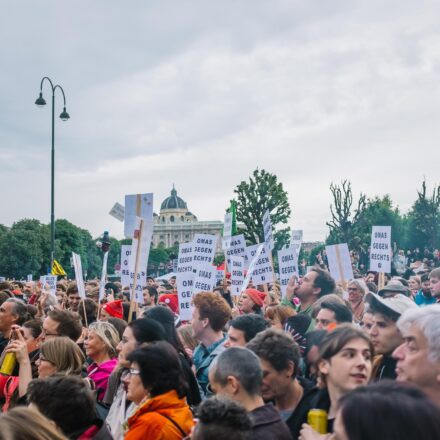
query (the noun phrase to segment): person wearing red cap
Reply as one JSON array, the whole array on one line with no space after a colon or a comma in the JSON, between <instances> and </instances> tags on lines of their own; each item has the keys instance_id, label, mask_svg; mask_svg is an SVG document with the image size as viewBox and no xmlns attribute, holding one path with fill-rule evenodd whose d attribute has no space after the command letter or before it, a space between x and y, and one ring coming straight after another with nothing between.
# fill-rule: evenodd
<instances>
[{"instance_id":1,"label":"person wearing red cap","mask_svg":"<svg viewBox=\"0 0 440 440\"><path fill-rule=\"evenodd\" d=\"M262 315L262 308L264 304L265 295L264 293L252 288L247 288L242 294L239 301L239 309L242 314L246 314L253 313L260 315Z\"/></svg>"},{"instance_id":2,"label":"person wearing red cap","mask_svg":"<svg viewBox=\"0 0 440 440\"><path fill-rule=\"evenodd\" d=\"M115 317L121 319L123 319L123 311L122 300L114 300L116 301L109 302L103 305L101 310L101 314L100 316L101 320L105 321L110 317Z\"/></svg>"},{"instance_id":3,"label":"person wearing red cap","mask_svg":"<svg viewBox=\"0 0 440 440\"><path fill-rule=\"evenodd\" d=\"M158 303L159 305L163 304L170 308L170 309L174 314L178 314L179 313L178 300L178 296L175 294L163 294L159 296Z\"/></svg>"}]
</instances>

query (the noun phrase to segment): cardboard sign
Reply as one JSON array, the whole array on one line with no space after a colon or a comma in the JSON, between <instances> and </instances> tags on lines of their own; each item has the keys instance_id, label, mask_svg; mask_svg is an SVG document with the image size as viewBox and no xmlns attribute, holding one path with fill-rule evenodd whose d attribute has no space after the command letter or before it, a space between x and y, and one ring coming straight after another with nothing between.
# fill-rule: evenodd
<instances>
[{"instance_id":1,"label":"cardboard sign","mask_svg":"<svg viewBox=\"0 0 440 440\"><path fill-rule=\"evenodd\" d=\"M194 278L193 289L193 295L199 292L204 291L212 291L215 286L216 282L216 276L217 268L209 264L200 265L195 267L196 271Z\"/></svg>"},{"instance_id":2,"label":"cardboard sign","mask_svg":"<svg viewBox=\"0 0 440 440\"><path fill-rule=\"evenodd\" d=\"M259 258L263 250L264 246L264 244L258 244L256 248L252 258L250 258L250 261L247 274L243 283L242 288L240 293L244 291L247 287L250 281L252 273ZM252 253L251 251L249 254L248 252L248 258Z\"/></svg>"},{"instance_id":3,"label":"cardboard sign","mask_svg":"<svg viewBox=\"0 0 440 440\"><path fill-rule=\"evenodd\" d=\"M193 242L188 242L190 243L185 243L179 244L179 252L177 262L177 266L176 273L184 273L193 272L193 260L194 256L193 251Z\"/></svg>"},{"instance_id":4,"label":"cardboard sign","mask_svg":"<svg viewBox=\"0 0 440 440\"><path fill-rule=\"evenodd\" d=\"M370 270L380 272L387 273L391 273L391 257L392 253L391 246L391 226L372 226L372 233L370 253Z\"/></svg>"},{"instance_id":5,"label":"cardboard sign","mask_svg":"<svg viewBox=\"0 0 440 440\"><path fill-rule=\"evenodd\" d=\"M84 281L83 277L83 273L80 255L73 252L72 253L72 257L75 274L75 278L78 290L78 293L81 298L84 299L86 298L85 291Z\"/></svg>"},{"instance_id":6,"label":"cardboard sign","mask_svg":"<svg viewBox=\"0 0 440 440\"><path fill-rule=\"evenodd\" d=\"M108 251L104 253L103 259L103 263L101 275L100 285L99 296L99 300L97 301L101 302L103 298L104 300L105 294L105 288L107 272L107 266L108 256L109 252Z\"/></svg>"},{"instance_id":7,"label":"cardboard sign","mask_svg":"<svg viewBox=\"0 0 440 440\"><path fill-rule=\"evenodd\" d=\"M228 269L231 264L231 257L234 256L243 257L245 260L247 255L246 246L246 242L243 234L239 234L241 235L231 236L230 246L225 253Z\"/></svg>"},{"instance_id":8,"label":"cardboard sign","mask_svg":"<svg viewBox=\"0 0 440 440\"><path fill-rule=\"evenodd\" d=\"M289 279L294 275L298 275L298 255L296 246L293 245L289 247L278 251L278 260L280 285L283 299L285 296L288 283Z\"/></svg>"},{"instance_id":9,"label":"cardboard sign","mask_svg":"<svg viewBox=\"0 0 440 440\"><path fill-rule=\"evenodd\" d=\"M116 202L110 211L109 214L118 220L122 222L124 221L125 214L125 210L124 206L123 206L117 202Z\"/></svg>"},{"instance_id":10,"label":"cardboard sign","mask_svg":"<svg viewBox=\"0 0 440 440\"><path fill-rule=\"evenodd\" d=\"M222 243L222 249L225 250L229 248L230 247L232 232L232 213L226 213L225 215L223 232Z\"/></svg>"},{"instance_id":11,"label":"cardboard sign","mask_svg":"<svg viewBox=\"0 0 440 440\"><path fill-rule=\"evenodd\" d=\"M263 216L263 227L265 243L267 244L267 250L272 251L274 247L273 236L272 227L269 210L266 210L266 211Z\"/></svg>"},{"instance_id":12,"label":"cardboard sign","mask_svg":"<svg viewBox=\"0 0 440 440\"><path fill-rule=\"evenodd\" d=\"M153 222L153 196L152 192L147 194L143 194L127 195L125 197L124 233L126 238L133 238L133 234L135 230L136 224L136 217L139 217L143 219L148 223Z\"/></svg>"},{"instance_id":13,"label":"cardboard sign","mask_svg":"<svg viewBox=\"0 0 440 440\"><path fill-rule=\"evenodd\" d=\"M329 266L329 270L331 275L336 282L344 282L353 279L353 273L351 260L349 251L347 243L325 246Z\"/></svg>"},{"instance_id":14,"label":"cardboard sign","mask_svg":"<svg viewBox=\"0 0 440 440\"><path fill-rule=\"evenodd\" d=\"M176 282L178 295L179 307L179 311L180 319L183 321L191 320L192 318L193 307L192 303L193 287L195 273L191 272L185 272L177 273L176 278Z\"/></svg>"},{"instance_id":15,"label":"cardboard sign","mask_svg":"<svg viewBox=\"0 0 440 440\"><path fill-rule=\"evenodd\" d=\"M195 234L193 242L193 265L206 264L212 264L214 259L217 241L217 235L200 234Z\"/></svg>"},{"instance_id":16,"label":"cardboard sign","mask_svg":"<svg viewBox=\"0 0 440 440\"><path fill-rule=\"evenodd\" d=\"M245 278L244 271L245 270L244 263L244 258L239 256L230 256L231 263L229 265L229 270L231 274L231 281L230 290L232 296L236 296L240 295L241 291L242 291Z\"/></svg>"},{"instance_id":17,"label":"cardboard sign","mask_svg":"<svg viewBox=\"0 0 440 440\"><path fill-rule=\"evenodd\" d=\"M138 304L143 304L143 287L147 286L146 276L146 272L153 231L153 226L152 222L143 222L143 228L141 232L141 218L136 217L135 229L131 247L130 266L130 282L129 284L131 292L135 284L135 299ZM136 272L137 275L136 280L134 280ZM136 254L138 250L138 255Z\"/></svg>"},{"instance_id":18,"label":"cardboard sign","mask_svg":"<svg viewBox=\"0 0 440 440\"><path fill-rule=\"evenodd\" d=\"M259 285L271 282L273 281L273 275L271 258L269 250L266 243L264 243L259 257L256 262L253 270L251 275L252 281L255 285ZM258 244L251 246L247 247L248 259L251 260L255 257L257 250L260 245Z\"/></svg>"}]
</instances>

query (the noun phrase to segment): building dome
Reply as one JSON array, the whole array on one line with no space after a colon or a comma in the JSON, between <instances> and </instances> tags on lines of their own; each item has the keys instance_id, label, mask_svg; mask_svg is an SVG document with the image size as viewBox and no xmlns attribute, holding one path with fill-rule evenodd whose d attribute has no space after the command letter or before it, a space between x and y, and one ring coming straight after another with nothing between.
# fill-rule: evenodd
<instances>
[{"instance_id":1,"label":"building dome","mask_svg":"<svg viewBox=\"0 0 440 440\"><path fill-rule=\"evenodd\" d=\"M179 197L177 196L177 192L173 185L173 189L171 191L171 195L164 200L161 205L161 210L179 209L183 209L187 210L187 205L185 201Z\"/></svg>"}]
</instances>

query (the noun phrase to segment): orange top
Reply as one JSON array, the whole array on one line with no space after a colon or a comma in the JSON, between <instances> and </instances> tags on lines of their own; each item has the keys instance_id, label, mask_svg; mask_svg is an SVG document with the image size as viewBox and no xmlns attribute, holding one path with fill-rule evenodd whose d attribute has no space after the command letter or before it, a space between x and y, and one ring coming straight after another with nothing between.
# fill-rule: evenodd
<instances>
[{"instance_id":1,"label":"orange top","mask_svg":"<svg viewBox=\"0 0 440 440\"><path fill-rule=\"evenodd\" d=\"M194 424L192 412L186 402L186 398L179 398L175 389L147 400L137 410L128 420L128 430L124 438L126 440L136 440L140 439L159 440L181 440L184 436L174 423L170 421L167 417L171 419L188 435L191 429Z\"/></svg>"}]
</instances>

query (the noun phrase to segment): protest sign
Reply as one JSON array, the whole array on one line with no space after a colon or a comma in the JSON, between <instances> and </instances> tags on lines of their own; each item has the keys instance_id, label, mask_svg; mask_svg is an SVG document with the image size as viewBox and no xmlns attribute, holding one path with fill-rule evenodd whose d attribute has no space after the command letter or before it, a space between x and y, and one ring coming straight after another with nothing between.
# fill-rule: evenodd
<instances>
[{"instance_id":1,"label":"protest sign","mask_svg":"<svg viewBox=\"0 0 440 440\"><path fill-rule=\"evenodd\" d=\"M274 281L274 276L272 267L271 254L270 250L268 248L266 243L264 243L262 248L261 253L255 264L254 268L251 275L252 281L254 285L259 285L268 283ZM257 251L260 245L258 244L251 246L247 247L248 260L252 260L255 256Z\"/></svg>"},{"instance_id":2,"label":"protest sign","mask_svg":"<svg viewBox=\"0 0 440 440\"><path fill-rule=\"evenodd\" d=\"M289 279L294 275L298 275L298 257L297 250L294 244L289 247L278 251L278 261L280 282L282 297L285 297L288 283Z\"/></svg>"},{"instance_id":3,"label":"protest sign","mask_svg":"<svg viewBox=\"0 0 440 440\"><path fill-rule=\"evenodd\" d=\"M121 283L123 287L129 286L130 282L130 263L131 249L131 245L121 245Z\"/></svg>"},{"instance_id":4,"label":"protest sign","mask_svg":"<svg viewBox=\"0 0 440 440\"><path fill-rule=\"evenodd\" d=\"M4 277L0 277L0 282L2 282L6 281L6 278Z\"/></svg>"},{"instance_id":5,"label":"protest sign","mask_svg":"<svg viewBox=\"0 0 440 440\"><path fill-rule=\"evenodd\" d=\"M31 282L33 279L33 275L32 274L28 274L27 277L27 282Z\"/></svg>"},{"instance_id":6,"label":"protest sign","mask_svg":"<svg viewBox=\"0 0 440 440\"><path fill-rule=\"evenodd\" d=\"M193 308L192 303L193 286L194 278L195 274L191 271L189 272L185 272L177 273L176 278L176 282L178 295L179 307L179 311L180 319L183 321L192 320L192 312Z\"/></svg>"},{"instance_id":7,"label":"protest sign","mask_svg":"<svg viewBox=\"0 0 440 440\"><path fill-rule=\"evenodd\" d=\"M325 246L328 263L330 273L336 282L340 282L344 283L349 280L353 279L353 272L351 260L349 251L347 243L340 244Z\"/></svg>"},{"instance_id":8,"label":"protest sign","mask_svg":"<svg viewBox=\"0 0 440 440\"><path fill-rule=\"evenodd\" d=\"M290 246L295 248L297 250L297 254L299 255L303 239L303 230L292 230L291 235L291 237Z\"/></svg>"},{"instance_id":9,"label":"protest sign","mask_svg":"<svg viewBox=\"0 0 440 440\"><path fill-rule=\"evenodd\" d=\"M196 271L194 276L193 291L193 295L199 292L204 291L212 291L215 286L216 282L216 276L217 268L209 264L202 264L195 267Z\"/></svg>"},{"instance_id":10,"label":"protest sign","mask_svg":"<svg viewBox=\"0 0 440 440\"><path fill-rule=\"evenodd\" d=\"M79 296L83 299L85 299L86 295L85 294L85 288L84 284L83 273L80 255L73 252L72 253L72 257L75 275L76 285L77 283L78 292Z\"/></svg>"},{"instance_id":11,"label":"protest sign","mask_svg":"<svg viewBox=\"0 0 440 440\"><path fill-rule=\"evenodd\" d=\"M182 273L191 272L192 274L193 268L193 241L188 243L183 243L179 244L179 252L177 262L177 266L176 273Z\"/></svg>"},{"instance_id":12,"label":"protest sign","mask_svg":"<svg viewBox=\"0 0 440 440\"><path fill-rule=\"evenodd\" d=\"M382 273L391 273L391 226L372 226L372 232L370 254L370 270Z\"/></svg>"},{"instance_id":13,"label":"protest sign","mask_svg":"<svg viewBox=\"0 0 440 440\"><path fill-rule=\"evenodd\" d=\"M143 287L147 285L146 278L146 270L148 262L148 258L150 249L153 230L153 226L152 222L147 222L136 216L135 227L131 248L130 263L130 281L131 301L135 301L139 304L143 304Z\"/></svg>"},{"instance_id":14,"label":"protest sign","mask_svg":"<svg viewBox=\"0 0 440 440\"><path fill-rule=\"evenodd\" d=\"M225 215L223 231L222 244L222 249L225 250L229 248L230 247L232 232L232 213L226 213Z\"/></svg>"},{"instance_id":15,"label":"protest sign","mask_svg":"<svg viewBox=\"0 0 440 440\"><path fill-rule=\"evenodd\" d=\"M55 275L47 275L43 276L40 276L40 282L42 286L43 290L46 290L46 284L51 295L55 295L56 294L56 290L57 276Z\"/></svg>"},{"instance_id":16,"label":"protest sign","mask_svg":"<svg viewBox=\"0 0 440 440\"><path fill-rule=\"evenodd\" d=\"M263 216L263 224L264 238L265 242L267 245L267 250L272 251L274 247L273 236L272 227L269 210L266 210L266 211Z\"/></svg>"},{"instance_id":17,"label":"protest sign","mask_svg":"<svg viewBox=\"0 0 440 440\"><path fill-rule=\"evenodd\" d=\"M193 265L204 264L212 264L215 254L217 239L217 235L201 234L195 234L193 242Z\"/></svg>"},{"instance_id":18,"label":"protest sign","mask_svg":"<svg viewBox=\"0 0 440 440\"><path fill-rule=\"evenodd\" d=\"M248 271L242 286L241 292L240 293L244 291L247 287L250 281L252 273L257 262L263 250L264 246L264 244L258 244L254 252L251 251L248 253L249 263ZM252 255L251 259L249 257Z\"/></svg>"},{"instance_id":19,"label":"protest sign","mask_svg":"<svg viewBox=\"0 0 440 440\"><path fill-rule=\"evenodd\" d=\"M104 253L103 260L103 264L102 268L100 284L99 297L98 302L99 300L99 304L105 296L105 288L107 273L107 266L108 256L109 252L108 251Z\"/></svg>"},{"instance_id":20,"label":"protest sign","mask_svg":"<svg viewBox=\"0 0 440 440\"><path fill-rule=\"evenodd\" d=\"M245 268L244 267L244 258L239 256L231 256L230 259L231 263L229 264L229 268L231 275L231 281L230 290L232 296L239 296L242 290L245 277L244 272Z\"/></svg>"},{"instance_id":21,"label":"protest sign","mask_svg":"<svg viewBox=\"0 0 440 440\"><path fill-rule=\"evenodd\" d=\"M124 221L125 214L125 210L124 206L123 206L117 202L116 202L110 211L109 214L118 220L122 222Z\"/></svg>"},{"instance_id":22,"label":"protest sign","mask_svg":"<svg viewBox=\"0 0 440 440\"><path fill-rule=\"evenodd\" d=\"M125 200L124 233L126 238L132 238L135 230L136 224L136 217L139 217L143 219L147 222L153 222L153 193L144 194L126 195Z\"/></svg>"},{"instance_id":23,"label":"protest sign","mask_svg":"<svg viewBox=\"0 0 440 440\"><path fill-rule=\"evenodd\" d=\"M231 236L230 247L226 250L225 255L228 268L231 263L231 256L237 256L242 257L246 259L247 254L246 247L246 242L243 234L239 234L241 235Z\"/></svg>"}]
</instances>

